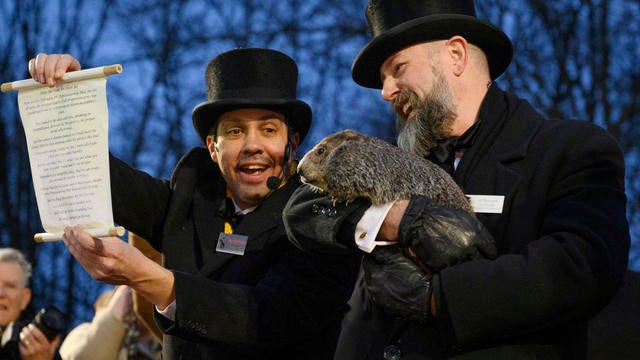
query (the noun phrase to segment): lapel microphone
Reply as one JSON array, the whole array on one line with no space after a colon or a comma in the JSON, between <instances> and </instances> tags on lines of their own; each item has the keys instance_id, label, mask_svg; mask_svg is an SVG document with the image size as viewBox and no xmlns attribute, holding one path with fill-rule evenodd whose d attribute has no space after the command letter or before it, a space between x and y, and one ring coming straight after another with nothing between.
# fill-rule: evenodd
<instances>
[{"instance_id":1,"label":"lapel microphone","mask_svg":"<svg viewBox=\"0 0 640 360\"><path fill-rule=\"evenodd\" d=\"M281 177L271 176L268 178L266 184L268 188L272 190L276 190L286 179L289 171L288 166L289 168L289 159L291 150L291 146L290 142L287 142L284 153L283 164L283 172Z\"/></svg>"}]
</instances>

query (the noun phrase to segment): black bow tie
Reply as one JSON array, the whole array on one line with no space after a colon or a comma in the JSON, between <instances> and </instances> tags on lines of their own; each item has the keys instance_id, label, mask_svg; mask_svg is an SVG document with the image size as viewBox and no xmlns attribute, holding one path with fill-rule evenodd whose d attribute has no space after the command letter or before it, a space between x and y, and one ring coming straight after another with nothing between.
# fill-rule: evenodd
<instances>
[{"instance_id":1,"label":"black bow tie","mask_svg":"<svg viewBox=\"0 0 640 360\"><path fill-rule=\"evenodd\" d=\"M471 147L480 127L480 121L476 121L461 137L451 137L440 141L431 149L427 158L437 164L451 174L453 174L455 157L456 152L467 148Z\"/></svg>"},{"instance_id":2,"label":"black bow tie","mask_svg":"<svg viewBox=\"0 0 640 360\"><path fill-rule=\"evenodd\" d=\"M438 142L435 147L431 148L429 153L428 158L438 164L448 163L454 155L458 137L452 137Z\"/></svg>"},{"instance_id":3,"label":"black bow tie","mask_svg":"<svg viewBox=\"0 0 640 360\"><path fill-rule=\"evenodd\" d=\"M231 227L235 229L242 219L244 215L240 213L236 213L236 210L233 202L230 198L226 198L224 202L223 202L218 210L218 214L220 217L231 225Z\"/></svg>"}]
</instances>

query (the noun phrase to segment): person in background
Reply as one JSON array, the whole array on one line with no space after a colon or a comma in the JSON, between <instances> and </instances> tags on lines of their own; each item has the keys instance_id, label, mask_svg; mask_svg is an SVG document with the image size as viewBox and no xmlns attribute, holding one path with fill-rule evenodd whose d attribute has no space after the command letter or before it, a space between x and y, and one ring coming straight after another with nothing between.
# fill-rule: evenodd
<instances>
[{"instance_id":1,"label":"person in background","mask_svg":"<svg viewBox=\"0 0 640 360\"><path fill-rule=\"evenodd\" d=\"M433 246L450 235L446 227L438 227L447 212L424 197L417 196L380 207L363 207L332 218L313 210L331 205L330 200L303 187L293 195L283 215L291 240L303 248L333 253L355 251L358 239L369 237L397 244L377 247L363 261L363 275L350 302L352 310L347 314L336 354L336 359L584 359L587 355L587 320L607 304L621 284L627 266L630 237L626 216L625 163L619 144L604 129L588 122L545 118L526 101L503 90L493 81L507 69L514 51L508 36L490 23L477 18L472 0L371 0L365 10L372 39L357 55L351 69L354 81L362 86L379 89L397 115L398 146L432 160L448 171L471 198L477 217L493 237L499 254L495 259L475 259L416 276L421 269L404 256L391 256L388 248L413 249L420 260L449 248ZM455 213L446 220L454 227L475 221L465 214ZM366 227L367 221L374 223L384 220L379 232ZM329 230L325 232L310 232L319 223Z\"/></svg>"},{"instance_id":2,"label":"person in background","mask_svg":"<svg viewBox=\"0 0 640 360\"><path fill-rule=\"evenodd\" d=\"M71 330L62 343L59 351L62 360L120 360L135 359L140 360L145 359L149 360L160 359L161 346L147 329L138 321L133 309L132 290L126 286L119 286L104 293L99 296L94 305L94 316L91 322L82 323Z\"/></svg>"},{"instance_id":3,"label":"person in background","mask_svg":"<svg viewBox=\"0 0 640 360\"><path fill-rule=\"evenodd\" d=\"M115 221L146 240L163 255L164 267L147 258L137 249L114 237L95 239L78 227L65 228L64 242L71 253L94 278L111 284L128 285L155 305L157 322L164 333L163 356L168 359L328 359L332 356L360 262L358 254L338 258L302 251L289 242L282 223L282 209L301 181L295 171L296 150L311 126L311 109L306 103L296 98L298 67L288 55L271 49L243 48L219 54L209 62L205 74L208 100L195 107L192 115L194 128L205 146L192 149L179 161L170 181L154 178L112 157L110 162L112 201ZM34 80L54 86L66 71L80 70L80 63L70 55L40 54L28 64Z\"/></svg>"},{"instance_id":4,"label":"person in background","mask_svg":"<svg viewBox=\"0 0 640 360\"><path fill-rule=\"evenodd\" d=\"M29 283L32 272L32 267L19 250L12 248L0 248L0 335L2 339L0 350L0 359L18 359L29 360L44 359L49 360L54 358L57 354L56 349L60 340L60 335L55 336L50 342L38 327L31 323L35 314L28 308L32 295ZM11 333L14 331L19 332L19 337Z\"/></svg>"}]
</instances>

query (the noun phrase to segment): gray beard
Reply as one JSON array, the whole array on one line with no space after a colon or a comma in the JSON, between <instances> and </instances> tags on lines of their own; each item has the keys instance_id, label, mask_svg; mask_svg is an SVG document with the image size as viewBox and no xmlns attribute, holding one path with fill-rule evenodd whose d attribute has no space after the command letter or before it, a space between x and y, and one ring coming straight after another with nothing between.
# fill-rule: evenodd
<instances>
[{"instance_id":1,"label":"gray beard","mask_svg":"<svg viewBox=\"0 0 640 360\"><path fill-rule=\"evenodd\" d=\"M423 157L427 156L438 141L449 137L456 114L455 108L453 104L452 97L445 79L441 76L437 76L431 90L422 101L413 91L405 91L399 95L392 105L397 114L396 124L398 131L397 143L399 147ZM410 121L403 115L398 105L407 99L413 110L413 117Z\"/></svg>"}]
</instances>

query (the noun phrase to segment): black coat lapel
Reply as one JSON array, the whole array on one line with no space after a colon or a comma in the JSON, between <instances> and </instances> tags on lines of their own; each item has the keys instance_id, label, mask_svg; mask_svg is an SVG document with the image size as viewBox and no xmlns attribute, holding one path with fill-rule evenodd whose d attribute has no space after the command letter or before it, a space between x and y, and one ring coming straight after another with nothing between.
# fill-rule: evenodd
<instances>
[{"instance_id":1,"label":"black coat lapel","mask_svg":"<svg viewBox=\"0 0 640 360\"><path fill-rule=\"evenodd\" d=\"M207 196L206 192L201 191L201 189L196 189L194 196L194 203L193 214L195 225L195 230L198 241L195 246L200 246L193 251L200 251L203 263L204 264L208 263L212 258L215 251L217 240L220 232L224 231L224 220L218 215L218 210L225 198L225 194L226 190L218 193L216 197ZM217 186L225 186L223 183Z\"/></svg>"},{"instance_id":2,"label":"black coat lapel","mask_svg":"<svg viewBox=\"0 0 640 360\"><path fill-rule=\"evenodd\" d=\"M527 153L530 142L539 127L535 120L530 122L508 122L507 119L526 116L531 119L530 105L504 92L493 84L489 90L481 107L479 116L482 120L483 125L473 146L466 151L454 175L456 181L463 189L466 195L501 195L505 196L502 214L509 214L513 198L511 196L516 190L521 178L520 166ZM479 214L478 216L491 230L496 238L502 237L507 221L501 221L501 216L490 214Z\"/></svg>"}]
</instances>

